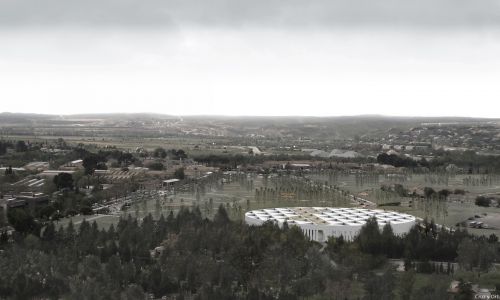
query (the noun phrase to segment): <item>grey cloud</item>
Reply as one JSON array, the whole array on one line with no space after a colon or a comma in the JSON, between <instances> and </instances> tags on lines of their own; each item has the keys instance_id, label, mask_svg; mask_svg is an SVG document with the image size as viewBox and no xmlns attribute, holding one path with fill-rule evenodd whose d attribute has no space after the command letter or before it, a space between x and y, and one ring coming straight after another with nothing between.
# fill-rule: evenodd
<instances>
[{"instance_id":1,"label":"grey cloud","mask_svg":"<svg viewBox=\"0 0 500 300\"><path fill-rule=\"evenodd\" d=\"M257 26L272 27L305 26L430 26L445 27L500 26L500 1L496 0L287 0L0 0L0 26L61 26L70 25L93 26L154 26L163 27L188 25L211 26Z\"/></svg>"}]
</instances>

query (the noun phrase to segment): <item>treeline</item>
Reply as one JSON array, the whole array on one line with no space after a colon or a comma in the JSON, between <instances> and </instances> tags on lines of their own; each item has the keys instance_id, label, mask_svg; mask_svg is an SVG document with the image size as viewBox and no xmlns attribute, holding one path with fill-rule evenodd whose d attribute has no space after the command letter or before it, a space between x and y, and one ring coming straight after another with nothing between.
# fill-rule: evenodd
<instances>
[{"instance_id":1,"label":"treeline","mask_svg":"<svg viewBox=\"0 0 500 300\"><path fill-rule=\"evenodd\" d=\"M29 150L29 146L25 141L19 140L21 141L0 141L0 155L2 155L6 154L8 149L12 149L17 152L25 152Z\"/></svg>"},{"instance_id":2,"label":"treeline","mask_svg":"<svg viewBox=\"0 0 500 300\"><path fill-rule=\"evenodd\" d=\"M264 158L259 156L245 156L240 154L232 155L227 155L209 154L207 155L198 155L193 157L194 160L201 163L204 163L210 166L216 166L221 167L234 168L239 165L243 164L247 164L260 163L264 161Z\"/></svg>"},{"instance_id":3,"label":"treeline","mask_svg":"<svg viewBox=\"0 0 500 300\"><path fill-rule=\"evenodd\" d=\"M4 155L7 151L7 149L11 149L17 152L25 152L33 150L39 150L43 147L52 148L56 147L60 149L70 149L62 137L50 143L48 141L42 142L34 142L27 140L0 140L0 155Z\"/></svg>"},{"instance_id":4,"label":"treeline","mask_svg":"<svg viewBox=\"0 0 500 300\"><path fill-rule=\"evenodd\" d=\"M41 147L41 144L33 144L28 141L18 140L2 140L0 143L0 165L16 167L20 167L29 162L37 160L43 161L47 160L50 156L50 154L39 151Z\"/></svg>"},{"instance_id":5,"label":"treeline","mask_svg":"<svg viewBox=\"0 0 500 300\"><path fill-rule=\"evenodd\" d=\"M475 199L475 203L477 206L490 207L494 202L494 205L498 207L500 202L498 198L496 197L481 196L477 196Z\"/></svg>"},{"instance_id":6,"label":"treeline","mask_svg":"<svg viewBox=\"0 0 500 300\"><path fill-rule=\"evenodd\" d=\"M451 151L437 150L434 154L436 158L429 162L431 168L444 167L448 166L449 164L453 164L464 169L466 172L471 174L496 172L500 171L500 159L498 159L498 156L490 155L479 155L474 151L470 150L464 151Z\"/></svg>"},{"instance_id":7,"label":"treeline","mask_svg":"<svg viewBox=\"0 0 500 300\"><path fill-rule=\"evenodd\" d=\"M447 262L458 262L467 270L477 269L487 272L494 262L500 259L500 249L497 236L493 234L487 238L470 236L466 231L458 230L453 231L443 228L438 229L437 225L432 222L425 221L421 224L413 227L408 234L402 236L394 235L391 225L386 224L381 232L376 220L372 218L367 221L353 242L345 242L343 238L332 238L328 241L327 248L331 256L339 261L343 261L351 256L353 252L358 251L365 254L370 254L373 261L369 264L376 264L377 260L384 258L404 259L406 267L419 265L413 262L422 262L426 263L430 261Z\"/></svg>"},{"instance_id":8,"label":"treeline","mask_svg":"<svg viewBox=\"0 0 500 300\"><path fill-rule=\"evenodd\" d=\"M329 159L325 158L312 157L308 155L290 155L286 154L270 155L258 155L228 154L205 154L201 155L195 155L191 157L198 162L205 163L210 166L213 166L225 168L235 168L239 165L249 165L262 163L266 161L283 161L306 160L317 160L326 161Z\"/></svg>"},{"instance_id":9,"label":"treeline","mask_svg":"<svg viewBox=\"0 0 500 300\"><path fill-rule=\"evenodd\" d=\"M159 158L164 158L162 159L168 158L174 160L184 159L188 157L184 150L180 149L171 149L167 150L161 147L157 147L152 153L148 153L154 157Z\"/></svg>"},{"instance_id":10,"label":"treeline","mask_svg":"<svg viewBox=\"0 0 500 300\"><path fill-rule=\"evenodd\" d=\"M3 141L0 141L0 155L4 155L6 153L8 148L12 148L12 143Z\"/></svg>"},{"instance_id":11,"label":"treeline","mask_svg":"<svg viewBox=\"0 0 500 300\"><path fill-rule=\"evenodd\" d=\"M79 147L72 150L77 156L83 160L83 166L86 174L93 174L95 170L103 170L107 169L106 162L112 159L116 161L116 167L125 167L130 164L138 162L138 159L131 153L115 149L109 150L100 150L96 153L91 152L81 147Z\"/></svg>"},{"instance_id":12,"label":"treeline","mask_svg":"<svg viewBox=\"0 0 500 300\"><path fill-rule=\"evenodd\" d=\"M428 161L424 158L418 161L401 155L382 153L377 156L377 162L383 164L391 165L397 167L415 168L424 167L433 170L443 170L450 165L455 165L460 168L466 173L470 174L489 173L500 171L500 161L497 156L491 155L479 155L474 151L470 150L464 151L446 151L439 149L432 152L433 159Z\"/></svg>"},{"instance_id":13,"label":"treeline","mask_svg":"<svg viewBox=\"0 0 500 300\"><path fill-rule=\"evenodd\" d=\"M377 162L381 164L390 165L394 166L395 167L401 167L414 168L420 166L425 166L425 162L420 164L416 161L411 158L406 157L394 154L393 154L382 153L377 156Z\"/></svg>"},{"instance_id":14,"label":"treeline","mask_svg":"<svg viewBox=\"0 0 500 300\"><path fill-rule=\"evenodd\" d=\"M133 163L138 161L133 154L115 149L99 150L96 154L85 149L82 145L75 147L71 147L66 144L64 140L59 139L55 145L62 144L58 148L65 150L56 155L50 152L41 151L42 146L48 146L48 143L33 143L22 141L6 141L0 142L0 164L11 166L20 167L32 161L49 161L52 168L56 169L60 166L70 161L78 159L84 159L84 163L86 167L86 172L89 173L96 169L102 169L107 168L105 164L108 160L113 159L117 161L117 167ZM10 155L6 155L8 147L15 151Z\"/></svg>"}]
</instances>

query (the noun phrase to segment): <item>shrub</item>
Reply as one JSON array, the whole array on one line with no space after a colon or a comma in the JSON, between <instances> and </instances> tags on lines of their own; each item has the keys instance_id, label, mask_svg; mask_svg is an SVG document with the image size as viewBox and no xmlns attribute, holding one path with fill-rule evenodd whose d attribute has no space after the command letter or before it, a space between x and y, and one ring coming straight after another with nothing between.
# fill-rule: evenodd
<instances>
[{"instance_id":1,"label":"shrub","mask_svg":"<svg viewBox=\"0 0 500 300\"><path fill-rule=\"evenodd\" d=\"M475 204L478 206L489 207L491 202L491 199L487 198L483 196L477 196L475 200Z\"/></svg>"}]
</instances>

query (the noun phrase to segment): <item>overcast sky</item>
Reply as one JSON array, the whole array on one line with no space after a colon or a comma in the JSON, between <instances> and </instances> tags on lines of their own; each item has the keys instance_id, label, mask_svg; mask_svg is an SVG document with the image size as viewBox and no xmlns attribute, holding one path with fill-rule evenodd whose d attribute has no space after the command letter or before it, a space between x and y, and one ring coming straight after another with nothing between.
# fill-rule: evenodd
<instances>
[{"instance_id":1,"label":"overcast sky","mask_svg":"<svg viewBox=\"0 0 500 300\"><path fill-rule=\"evenodd\" d=\"M496 0L238 0L45 0L0 0L0 111L49 113L150 112L181 115L192 114L243 115L312 115L325 116L362 114L500 117L500 31L500 1Z\"/></svg>"}]
</instances>

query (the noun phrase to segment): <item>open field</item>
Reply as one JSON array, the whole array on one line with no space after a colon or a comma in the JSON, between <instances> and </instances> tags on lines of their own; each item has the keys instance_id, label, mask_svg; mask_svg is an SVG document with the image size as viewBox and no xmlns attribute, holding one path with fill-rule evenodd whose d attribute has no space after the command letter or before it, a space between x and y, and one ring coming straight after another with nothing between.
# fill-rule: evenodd
<instances>
[{"instance_id":1,"label":"open field","mask_svg":"<svg viewBox=\"0 0 500 300\"><path fill-rule=\"evenodd\" d=\"M145 192L139 196L134 196L134 203L126 211L109 216L91 216L86 219L90 221L95 219L100 226L108 226L118 220L118 216L130 214L134 216L143 217L150 213L157 218L160 214L167 215L171 211L176 212L182 207L191 207L198 206L204 216L211 217L215 213L218 206L222 204L226 207L231 218L236 219L242 219L245 211L270 207L303 206L352 206L356 204L345 200L319 199L308 199L304 197L291 197L286 193L282 196L272 199L260 200L256 199L256 190L272 187L274 183L260 175L248 174L248 178L241 180L231 179L220 187L207 189L204 193L188 192L181 192L165 194L154 191ZM493 233L500 236L500 208L492 207L479 207L474 204L474 198L484 192L493 193L500 192L500 186L472 187L467 187L461 184L464 176L457 176L446 185L434 185L426 183L423 175L413 175L404 185L415 187L422 187L428 184L437 190L443 188L452 189L464 189L468 192L463 196L451 195L447 201L440 202L439 207L424 207L416 203L411 208L408 204L409 199L394 196L384 201L397 202L401 201L402 205L394 206L384 206L380 208L408 213L418 217L432 219L437 223L452 228L458 223L467 222L470 217L478 216L474 220L488 224L491 228L485 229L468 228L469 232L479 235L489 235ZM375 194L383 182L360 186L356 181L353 174L338 179L339 186L355 195L382 205L383 201L376 200ZM72 217L75 223L81 221L82 216ZM63 225L68 221L62 221Z\"/></svg>"},{"instance_id":2,"label":"open field","mask_svg":"<svg viewBox=\"0 0 500 300\"><path fill-rule=\"evenodd\" d=\"M27 139L32 142L37 142L54 141L61 138L70 145L76 146L81 143L87 145L101 148L106 147L114 147L125 150L134 151L138 148L144 148L149 151L159 147L171 149L184 149L188 154L193 155L221 153L248 153L248 150L231 147L223 147L231 143L228 139L220 138L186 137L171 137L153 138L131 137L122 138L116 137L108 137L76 136L28 136L4 135L2 138L16 140Z\"/></svg>"},{"instance_id":3,"label":"open field","mask_svg":"<svg viewBox=\"0 0 500 300\"><path fill-rule=\"evenodd\" d=\"M379 204L387 202L401 202L401 206L384 206L384 208L408 213L423 218L434 219L436 223L444 225L448 227L453 227L458 223L468 221L469 218L476 216L482 217L473 219L490 225L491 229L484 229L468 228L469 232L480 235L500 234L500 208L494 207L481 207L474 204L474 201L477 196L487 194L491 195L500 194L500 184L498 181L491 184L482 186L464 185L464 179L469 178L474 178L478 179L483 175L457 175L449 179L447 185L442 183L433 183L426 179L426 175L416 174L412 174L406 182L400 183L404 186L410 189L422 189L425 187L430 187L437 191L444 189L452 190L461 189L466 191L465 195L450 195L445 203L446 208L442 208L447 212L438 214L436 210L430 209L425 210L421 209L415 203L412 208L407 205L412 198L403 198L396 195L392 195L386 200L377 199L376 194L382 184L391 185L390 181L383 180L382 175L379 183L366 184L362 186L356 184L354 176L343 177L339 180L340 186L350 191L354 194Z\"/></svg>"},{"instance_id":4,"label":"open field","mask_svg":"<svg viewBox=\"0 0 500 300\"><path fill-rule=\"evenodd\" d=\"M437 213L431 209L422 209L417 206L409 207L404 205L398 206L383 206L382 208L408 213L423 218L434 219L436 223L449 227L453 227L458 223L466 221L470 218L476 216L481 217L473 219L489 224L490 229L482 229L468 228L469 232L480 235L500 234L500 208L492 207L479 207L474 204L475 197L484 191L496 193L500 191L500 186L478 187L464 187L461 180L465 176L458 177L447 186L439 185L430 185L436 189L445 188L452 189L461 188L469 192L465 195L458 197L450 196L442 212ZM255 201L255 189L266 186L261 177L256 176L253 180L254 189L249 190L240 184L234 182L224 185L223 189L209 191L197 201L195 196L191 194L178 194L169 196L169 202L164 206L167 210L176 209L182 205L187 206L198 205L206 215L213 213L213 209L223 204L233 209L231 216L235 218L241 217L242 211L269 207L290 206L336 206L334 202L327 200L297 199L285 199L281 198L268 201ZM372 185L369 189L359 187L355 183L354 176L346 176L341 183L342 188L350 191L354 194L363 192L369 195L363 198L377 202L373 195L377 185ZM422 175L414 175L409 184L422 186L426 185ZM203 208L209 204L209 199L213 200L212 210ZM154 209L150 200L148 213L153 213ZM350 202L344 202L342 206L351 206ZM402 197L395 200L406 201Z\"/></svg>"},{"instance_id":5,"label":"open field","mask_svg":"<svg viewBox=\"0 0 500 300\"><path fill-rule=\"evenodd\" d=\"M171 211L176 212L182 207L193 207L198 206L203 215L207 217L212 217L220 205L224 205L229 214L232 219L239 220L243 219L244 212L250 210L274 207L301 206L336 206L339 200L335 201L326 199L316 199L316 200L301 198L287 199L288 194L283 197L279 197L275 199L263 200L257 200L255 194L256 189L271 187L271 182L266 183L262 176L258 176L254 174L250 179L243 182L233 181L223 184L221 188L207 190L203 195L187 192L165 193L161 191L147 191L139 192L126 198L135 202L125 211L117 212L109 216L104 215L83 217L79 215L71 218L75 224L79 223L84 218L90 221L96 221L99 226L107 227L112 223L116 223L119 216L126 216L129 214L141 218L149 214L156 218L163 214L164 216L168 215ZM342 200L343 206L350 206L354 205L350 201ZM60 221L60 224L65 225L69 222L69 217ZM248 187L249 182L252 182L252 188Z\"/></svg>"}]
</instances>

